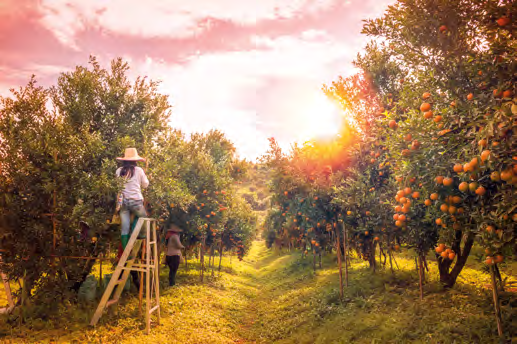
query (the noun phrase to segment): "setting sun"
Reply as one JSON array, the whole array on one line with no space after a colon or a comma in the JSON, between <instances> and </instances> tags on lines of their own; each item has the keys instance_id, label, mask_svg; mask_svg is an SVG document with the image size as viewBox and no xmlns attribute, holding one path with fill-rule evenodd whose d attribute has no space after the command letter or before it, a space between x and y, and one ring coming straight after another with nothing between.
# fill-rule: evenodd
<instances>
[{"instance_id":1,"label":"setting sun","mask_svg":"<svg viewBox=\"0 0 517 344\"><path fill-rule=\"evenodd\" d=\"M342 123L342 119L340 109L334 104L322 93L316 93L299 102L299 122L297 123L297 127L300 140L321 139L329 139L334 137L339 133Z\"/></svg>"}]
</instances>

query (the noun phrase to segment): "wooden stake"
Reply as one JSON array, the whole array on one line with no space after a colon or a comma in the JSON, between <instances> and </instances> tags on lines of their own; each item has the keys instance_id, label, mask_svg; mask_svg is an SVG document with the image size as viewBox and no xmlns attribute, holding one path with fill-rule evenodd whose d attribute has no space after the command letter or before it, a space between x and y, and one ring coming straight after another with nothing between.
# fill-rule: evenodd
<instances>
[{"instance_id":1,"label":"wooden stake","mask_svg":"<svg viewBox=\"0 0 517 344\"><path fill-rule=\"evenodd\" d=\"M339 288L340 298L342 301L343 297L343 278L342 269L341 248L340 241L339 230L336 226L336 237L337 255L339 274Z\"/></svg>"},{"instance_id":2,"label":"wooden stake","mask_svg":"<svg viewBox=\"0 0 517 344\"><path fill-rule=\"evenodd\" d=\"M499 337L504 338L504 335L502 321L500 306L498 291L495 273L495 265L491 265L493 266L490 266L490 270L492 283L493 296L494 308L497 325L497 326Z\"/></svg>"},{"instance_id":3,"label":"wooden stake","mask_svg":"<svg viewBox=\"0 0 517 344\"><path fill-rule=\"evenodd\" d=\"M418 257L419 265L419 279L420 295L420 299L422 302L423 298L423 267L422 256L420 256Z\"/></svg>"},{"instance_id":4,"label":"wooden stake","mask_svg":"<svg viewBox=\"0 0 517 344\"><path fill-rule=\"evenodd\" d=\"M345 274L345 286L348 287L348 255L347 238L347 234L344 222L343 225L343 240L344 254Z\"/></svg>"}]
</instances>

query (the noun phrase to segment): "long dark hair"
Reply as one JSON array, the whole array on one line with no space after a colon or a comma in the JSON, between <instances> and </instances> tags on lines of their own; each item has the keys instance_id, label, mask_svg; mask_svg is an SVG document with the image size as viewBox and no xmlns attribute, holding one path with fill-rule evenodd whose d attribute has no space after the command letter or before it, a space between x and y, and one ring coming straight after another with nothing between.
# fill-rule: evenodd
<instances>
[{"instance_id":1,"label":"long dark hair","mask_svg":"<svg viewBox=\"0 0 517 344\"><path fill-rule=\"evenodd\" d=\"M120 172L120 176L126 179L130 179L133 177L135 170L135 168L137 165L136 161L123 161L123 164Z\"/></svg>"}]
</instances>

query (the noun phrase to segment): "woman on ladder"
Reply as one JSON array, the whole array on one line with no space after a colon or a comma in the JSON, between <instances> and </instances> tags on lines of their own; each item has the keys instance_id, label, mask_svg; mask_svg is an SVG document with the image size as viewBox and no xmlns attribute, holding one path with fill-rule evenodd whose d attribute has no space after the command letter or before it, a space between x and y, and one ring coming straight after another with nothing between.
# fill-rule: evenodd
<instances>
[{"instance_id":1,"label":"woman on ladder","mask_svg":"<svg viewBox=\"0 0 517 344\"><path fill-rule=\"evenodd\" d=\"M136 148L126 148L124 157L117 158L117 160L122 162L122 166L116 170L116 176L124 179L124 187L117 201L117 211L119 208L121 223L121 237L122 249L125 249L130 237L131 221L131 214L135 215L135 223L138 218L143 217L148 217L144 205L144 199L142 193L142 189L148 187L149 183L148 179L143 169L137 166L137 161L144 161L146 160L138 155ZM138 272L131 271L134 284L139 286Z\"/></svg>"}]
</instances>

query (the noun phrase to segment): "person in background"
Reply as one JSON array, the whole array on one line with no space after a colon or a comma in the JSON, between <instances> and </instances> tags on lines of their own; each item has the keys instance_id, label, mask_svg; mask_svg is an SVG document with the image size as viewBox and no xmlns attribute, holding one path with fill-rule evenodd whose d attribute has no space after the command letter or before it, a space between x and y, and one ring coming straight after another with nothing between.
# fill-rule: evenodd
<instances>
[{"instance_id":1,"label":"person in background","mask_svg":"<svg viewBox=\"0 0 517 344\"><path fill-rule=\"evenodd\" d=\"M165 238L167 243L166 258L166 263L169 268L169 286L171 287L175 285L175 280L176 274L180 264L181 256L181 250L185 247L181 244L179 234L184 231L177 226L172 223L167 230L166 236Z\"/></svg>"},{"instance_id":2,"label":"person in background","mask_svg":"<svg viewBox=\"0 0 517 344\"><path fill-rule=\"evenodd\" d=\"M138 155L136 148L126 148L124 157L117 158L117 160L122 162L122 166L116 170L116 177L124 179L124 186L117 200L117 208L120 207L121 235L122 252L126 247L130 237L131 221L131 214L134 214L135 218L134 222L136 223L137 219L141 217L148 217L144 205L144 200L142 190L148 187L149 181L143 169L137 166L137 161L144 161L146 160ZM139 287L140 282L136 271L131 271L132 280L135 286Z\"/></svg>"}]
</instances>

